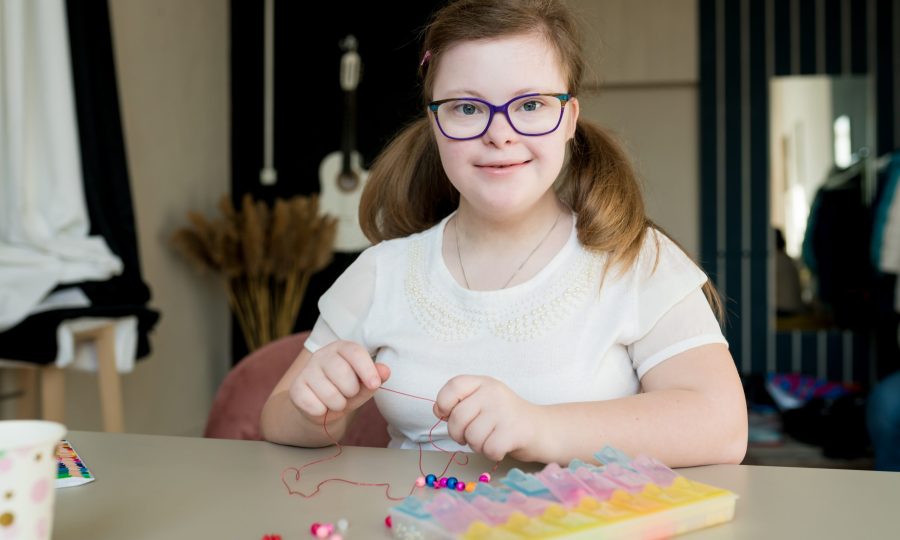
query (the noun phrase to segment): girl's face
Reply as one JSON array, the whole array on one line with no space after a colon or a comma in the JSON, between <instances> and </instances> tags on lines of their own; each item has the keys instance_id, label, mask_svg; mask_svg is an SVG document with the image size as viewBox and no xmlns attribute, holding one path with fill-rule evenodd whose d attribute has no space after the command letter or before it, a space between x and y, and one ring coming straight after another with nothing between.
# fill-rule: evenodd
<instances>
[{"instance_id":1,"label":"girl's face","mask_svg":"<svg viewBox=\"0 0 900 540\"><path fill-rule=\"evenodd\" d=\"M449 139L443 135L429 111L443 166L451 182L461 194L460 206L493 220L523 216L539 202L555 197L552 186L564 163L566 143L573 137L579 110L577 100L571 98L565 106L560 126L551 133L539 136L521 135L514 130L505 115L499 112L494 115L488 130L478 138L461 141ZM443 52L435 74L433 100L474 96L495 105L501 105L518 96L530 93L567 93L569 89L554 50L539 35L522 35L498 39L463 42ZM462 112L469 113L474 109L467 108Z\"/></svg>"}]
</instances>

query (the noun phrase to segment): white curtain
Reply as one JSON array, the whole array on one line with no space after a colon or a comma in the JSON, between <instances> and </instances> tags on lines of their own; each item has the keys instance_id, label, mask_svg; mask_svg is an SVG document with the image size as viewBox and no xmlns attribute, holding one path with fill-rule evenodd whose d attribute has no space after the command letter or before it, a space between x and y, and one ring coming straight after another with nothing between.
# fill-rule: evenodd
<instances>
[{"instance_id":1,"label":"white curtain","mask_svg":"<svg viewBox=\"0 0 900 540\"><path fill-rule=\"evenodd\" d=\"M106 279L122 272L122 261L111 252L103 237L88 237L89 223L84 196L65 6L64 0L0 0L0 331L15 325L27 316L56 285Z\"/></svg>"}]
</instances>

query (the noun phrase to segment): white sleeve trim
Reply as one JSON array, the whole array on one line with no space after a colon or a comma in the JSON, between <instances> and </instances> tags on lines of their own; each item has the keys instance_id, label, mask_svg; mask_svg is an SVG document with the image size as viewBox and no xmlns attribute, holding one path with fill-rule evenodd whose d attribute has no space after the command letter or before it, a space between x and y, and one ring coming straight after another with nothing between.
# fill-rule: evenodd
<instances>
[{"instance_id":1,"label":"white sleeve trim","mask_svg":"<svg viewBox=\"0 0 900 540\"><path fill-rule=\"evenodd\" d=\"M644 360L637 369L637 374L639 379L643 377L646 372L662 362L685 351L701 346L711 344L720 343L729 346L722 334L709 333L693 337L673 344L654 354L650 357Z\"/></svg>"},{"instance_id":2,"label":"white sleeve trim","mask_svg":"<svg viewBox=\"0 0 900 540\"><path fill-rule=\"evenodd\" d=\"M310 353L314 353L318 350L323 346L316 343L308 337L304 343L304 348L307 349Z\"/></svg>"},{"instance_id":3,"label":"white sleeve trim","mask_svg":"<svg viewBox=\"0 0 900 540\"><path fill-rule=\"evenodd\" d=\"M304 346L309 352L314 353L321 348L339 339L327 322L320 316L315 323L313 328L308 337L304 342Z\"/></svg>"}]
</instances>

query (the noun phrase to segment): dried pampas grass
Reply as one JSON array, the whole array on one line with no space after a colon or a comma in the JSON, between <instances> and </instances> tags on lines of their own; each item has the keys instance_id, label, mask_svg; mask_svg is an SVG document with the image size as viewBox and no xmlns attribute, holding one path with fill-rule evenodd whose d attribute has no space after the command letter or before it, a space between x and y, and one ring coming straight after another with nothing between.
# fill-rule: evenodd
<instances>
[{"instance_id":1,"label":"dried pampas grass","mask_svg":"<svg viewBox=\"0 0 900 540\"><path fill-rule=\"evenodd\" d=\"M211 222L197 212L188 212L189 226L177 230L172 237L172 244L199 270L216 274L222 279L231 309L237 317L249 349L254 350L269 342L291 333L311 276L327 266L333 258L333 245L336 232L336 219L319 215L317 195L297 196L287 200L277 199L272 209L261 201L254 202L248 193L243 197L240 209L233 208L229 195L223 196L219 206L222 218Z\"/></svg>"}]
</instances>

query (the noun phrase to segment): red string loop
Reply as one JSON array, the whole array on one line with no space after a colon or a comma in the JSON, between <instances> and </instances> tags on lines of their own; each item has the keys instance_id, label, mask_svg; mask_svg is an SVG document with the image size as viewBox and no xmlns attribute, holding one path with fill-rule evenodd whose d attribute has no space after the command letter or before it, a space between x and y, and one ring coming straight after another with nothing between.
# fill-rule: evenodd
<instances>
[{"instance_id":1,"label":"red string loop","mask_svg":"<svg viewBox=\"0 0 900 540\"><path fill-rule=\"evenodd\" d=\"M306 463L299 467L288 467L283 470L281 476L282 482L287 489L289 495L298 495L304 498L310 498L318 494L324 484L331 482L341 482L357 486L374 487L385 487L385 497L390 500L399 501L412 494L416 488L415 482L413 481L408 494L401 497L392 496L390 492L391 486L390 482L375 483L359 482L337 477L325 479L318 483L312 492L306 493L292 489L285 477L286 473L293 471L294 475L294 482L299 482L303 471L309 467L336 459L343 453L343 448L339 441L330 434L327 428L327 411L323 418L323 430L331 442L335 445L337 450L335 454ZM429 442L433 447L442 452L451 454L446 465L438 477L444 476L453 463L462 466L466 466L469 460L467 456L458 451L451 452L437 445L433 439L433 431L440 423L446 421L446 418L441 418L429 429ZM435 403L435 400L402 392L384 387L378 389L383 390L413 398ZM419 454L418 463L419 470L422 476L426 475L423 469L423 454L422 443L418 443ZM497 461L491 471L495 471L499 465ZM457 460L457 456L461 456L461 460Z\"/></svg>"}]
</instances>

